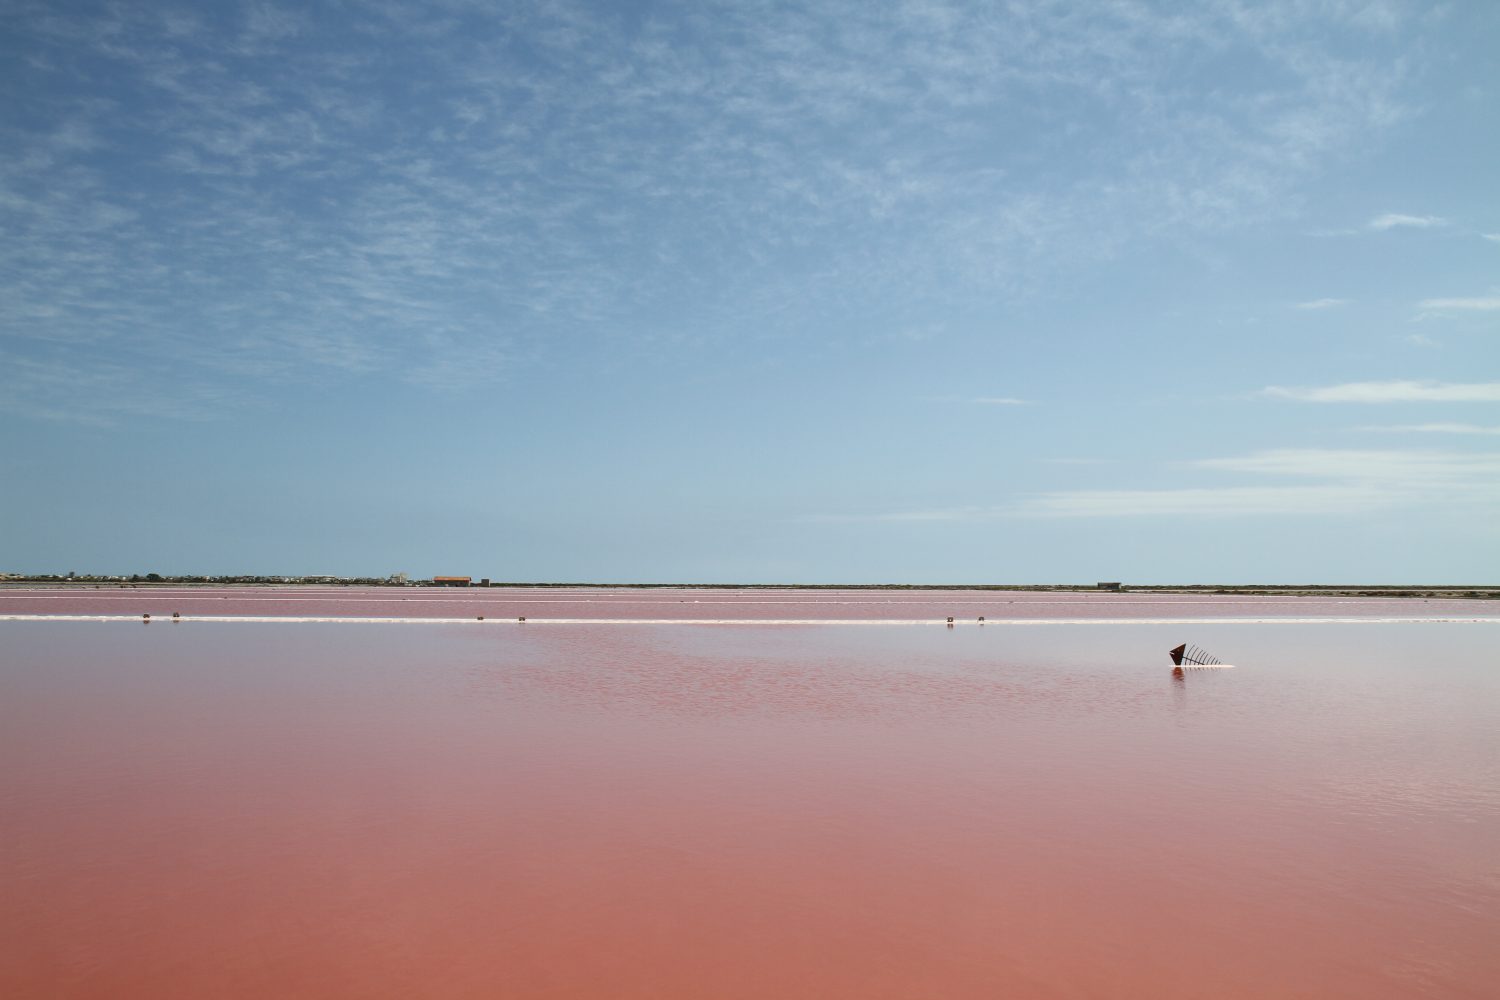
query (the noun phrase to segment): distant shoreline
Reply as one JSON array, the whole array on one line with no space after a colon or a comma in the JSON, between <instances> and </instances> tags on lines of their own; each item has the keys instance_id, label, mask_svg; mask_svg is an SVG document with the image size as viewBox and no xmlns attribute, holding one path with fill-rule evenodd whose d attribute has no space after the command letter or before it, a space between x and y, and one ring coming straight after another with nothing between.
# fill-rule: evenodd
<instances>
[{"instance_id":1,"label":"distant shoreline","mask_svg":"<svg viewBox=\"0 0 1500 1000\"><path fill-rule=\"evenodd\" d=\"M1178 584L1140 585L1121 583L1118 587L1095 584L892 584L726 583L616 583L493 581L435 585L431 579L398 581L376 578L237 576L157 576L153 578L43 575L0 576L0 587L29 587L150 589L168 587L261 587L270 586L418 588L435 587L458 589L505 588L622 590L859 591L928 591L1142 593L1178 593L1232 595L1345 596L1500 600L1500 585L1305 584Z\"/></svg>"}]
</instances>

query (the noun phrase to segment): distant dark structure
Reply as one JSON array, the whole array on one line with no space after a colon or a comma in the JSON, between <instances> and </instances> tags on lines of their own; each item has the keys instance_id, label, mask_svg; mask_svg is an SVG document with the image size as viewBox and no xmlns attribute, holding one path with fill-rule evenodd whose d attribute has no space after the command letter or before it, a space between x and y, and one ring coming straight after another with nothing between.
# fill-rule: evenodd
<instances>
[{"instance_id":1,"label":"distant dark structure","mask_svg":"<svg viewBox=\"0 0 1500 1000\"><path fill-rule=\"evenodd\" d=\"M1102 590L1116 591L1120 590L1122 585L1121 582L1099 582L1095 585L1097 589Z\"/></svg>"},{"instance_id":2,"label":"distant dark structure","mask_svg":"<svg viewBox=\"0 0 1500 1000\"><path fill-rule=\"evenodd\" d=\"M467 576L435 576L432 581L434 586L460 587L469 587L471 584L471 577Z\"/></svg>"}]
</instances>

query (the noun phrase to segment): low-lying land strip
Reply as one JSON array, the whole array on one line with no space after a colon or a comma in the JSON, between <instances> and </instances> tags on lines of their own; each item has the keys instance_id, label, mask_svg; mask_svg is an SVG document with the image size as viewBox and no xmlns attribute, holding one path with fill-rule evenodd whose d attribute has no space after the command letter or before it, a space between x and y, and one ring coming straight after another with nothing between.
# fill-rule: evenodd
<instances>
[{"instance_id":1,"label":"low-lying land strip","mask_svg":"<svg viewBox=\"0 0 1500 1000\"><path fill-rule=\"evenodd\" d=\"M1500 585L1332 584L1144 584L894 584L716 583L673 583L516 582L472 581L465 586L445 586L443 590L480 590L503 589L625 591L738 591L967 592L1109 594L1171 594L1348 597L1400 597L1434 599L1500 600ZM274 587L421 588L433 586L433 580L318 576L164 576L157 574L121 576L77 576L0 574L0 593L15 587L120 588L141 590L189 587Z\"/></svg>"}]
</instances>

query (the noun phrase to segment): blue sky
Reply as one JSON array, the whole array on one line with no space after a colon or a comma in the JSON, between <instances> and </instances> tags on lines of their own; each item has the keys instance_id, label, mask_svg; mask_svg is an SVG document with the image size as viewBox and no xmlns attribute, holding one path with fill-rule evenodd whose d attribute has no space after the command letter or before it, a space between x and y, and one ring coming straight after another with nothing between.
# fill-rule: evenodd
<instances>
[{"instance_id":1,"label":"blue sky","mask_svg":"<svg viewBox=\"0 0 1500 1000\"><path fill-rule=\"evenodd\" d=\"M1500 5L1305 0L1181 3L558 3L100 4L0 0L7 28L0 38L0 571L465 574L511 580L743 582L1494 582L1500 542Z\"/></svg>"}]
</instances>

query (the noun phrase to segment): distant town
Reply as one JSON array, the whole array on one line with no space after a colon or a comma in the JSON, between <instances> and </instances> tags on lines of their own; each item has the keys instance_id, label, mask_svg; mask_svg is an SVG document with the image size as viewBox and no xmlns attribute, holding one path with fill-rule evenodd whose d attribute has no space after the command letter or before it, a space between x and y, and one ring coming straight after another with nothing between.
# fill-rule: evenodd
<instances>
[{"instance_id":1,"label":"distant town","mask_svg":"<svg viewBox=\"0 0 1500 1000\"><path fill-rule=\"evenodd\" d=\"M169 575L157 573L101 575L72 572L57 574L0 573L0 585L40 585L112 587L196 586L245 586L472 587L747 590L980 591L1068 592L1095 591L1122 593L1273 594L1291 596L1335 596L1500 599L1500 585L1249 584L1130 584L1114 581L1068 584L859 584L751 583L630 583L504 581L461 575L438 575L420 579L401 572L382 577L348 577L330 574L316 575Z\"/></svg>"}]
</instances>

